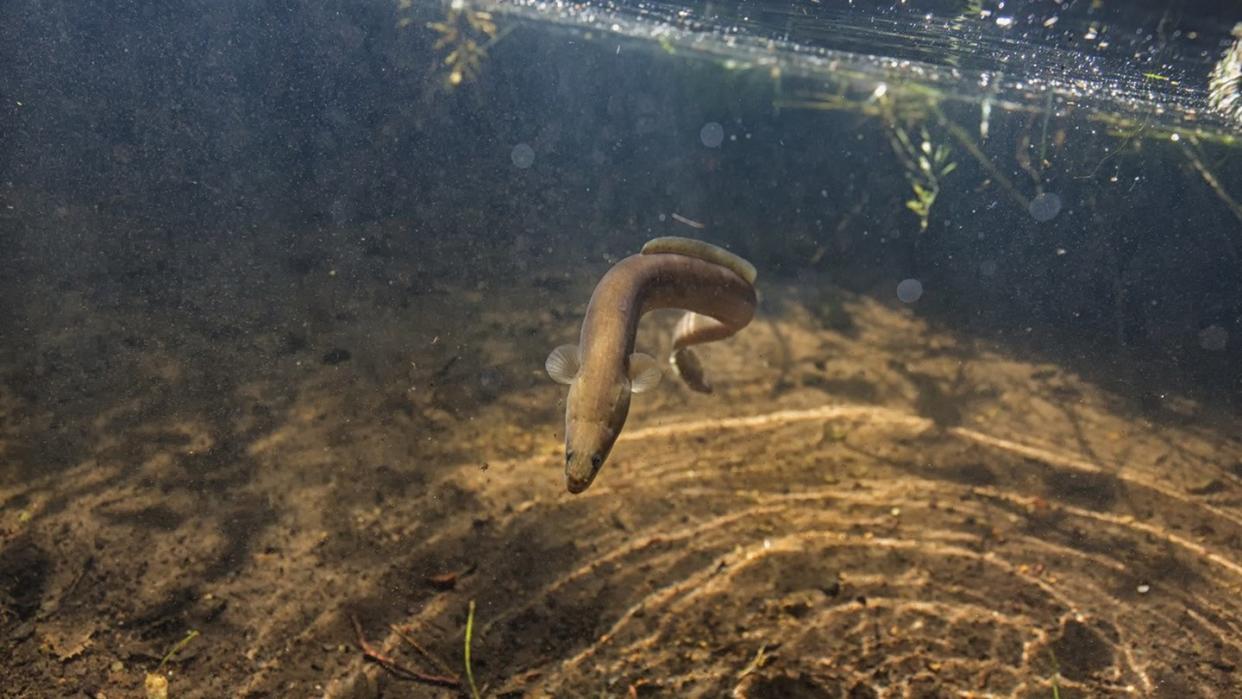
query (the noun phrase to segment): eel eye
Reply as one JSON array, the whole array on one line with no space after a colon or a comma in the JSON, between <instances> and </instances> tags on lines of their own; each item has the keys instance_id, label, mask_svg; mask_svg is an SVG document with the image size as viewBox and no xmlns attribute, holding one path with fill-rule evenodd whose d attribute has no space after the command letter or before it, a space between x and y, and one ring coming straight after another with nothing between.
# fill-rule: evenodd
<instances>
[{"instance_id":1,"label":"eel eye","mask_svg":"<svg viewBox=\"0 0 1242 699\"><path fill-rule=\"evenodd\" d=\"M598 469L602 464L603 458L600 454L596 453L591 457L591 462L593 469Z\"/></svg>"}]
</instances>

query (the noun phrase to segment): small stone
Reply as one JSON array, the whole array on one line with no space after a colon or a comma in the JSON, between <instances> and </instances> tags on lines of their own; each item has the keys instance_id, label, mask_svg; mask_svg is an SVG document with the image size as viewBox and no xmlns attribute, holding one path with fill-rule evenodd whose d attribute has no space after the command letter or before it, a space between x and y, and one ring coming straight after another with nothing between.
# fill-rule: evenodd
<instances>
[{"instance_id":1,"label":"small stone","mask_svg":"<svg viewBox=\"0 0 1242 699\"><path fill-rule=\"evenodd\" d=\"M324 364L331 365L335 365L351 360L351 353L347 350L340 348L334 348L323 355L321 360Z\"/></svg>"}]
</instances>

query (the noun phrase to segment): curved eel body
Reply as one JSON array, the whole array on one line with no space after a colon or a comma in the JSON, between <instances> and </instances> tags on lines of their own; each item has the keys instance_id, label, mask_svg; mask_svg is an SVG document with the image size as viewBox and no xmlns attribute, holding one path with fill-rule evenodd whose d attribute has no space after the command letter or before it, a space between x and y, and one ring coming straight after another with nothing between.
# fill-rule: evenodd
<instances>
[{"instance_id":1,"label":"curved eel body","mask_svg":"<svg viewBox=\"0 0 1242 699\"><path fill-rule=\"evenodd\" d=\"M642 253L625 258L609 269L593 291L581 328L578 347L560 346L549 355L546 367L553 379L570 385L566 408L565 467L567 490L579 494L589 487L609 454L627 419L631 394L648 390L657 384L662 373L653 358L633 352L640 318L650 310L669 308L688 310L675 329L671 361L676 372L695 390L711 391L702 379L700 366L688 347L729 337L749 324L756 308L755 271L746 261L710 244L682 238L666 238L649 241Z\"/></svg>"}]
</instances>

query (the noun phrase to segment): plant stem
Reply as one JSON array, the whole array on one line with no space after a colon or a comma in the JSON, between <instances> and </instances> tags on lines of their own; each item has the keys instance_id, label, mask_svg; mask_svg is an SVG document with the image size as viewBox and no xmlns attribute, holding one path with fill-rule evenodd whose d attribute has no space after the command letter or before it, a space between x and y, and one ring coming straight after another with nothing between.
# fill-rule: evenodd
<instances>
[{"instance_id":1,"label":"plant stem","mask_svg":"<svg viewBox=\"0 0 1242 699\"><path fill-rule=\"evenodd\" d=\"M976 145L973 140L960 125L948 118L934 102L931 107L940 122L949 132L1010 195L1025 211L1029 208L1030 201L1016 189L1014 185Z\"/></svg>"},{"instance_id":2,"label":"plant stem","mask_svg":"<svg viewBox=\"0 0 1242 699\"><path fill-rule=\"evenodd\" d=\"M471 658L471 650L474 616L476 605L473 599L469 603L468 615L465 634L464 653L464 658L465 670L471 693L472 699L479 699L480 695L473 676Z\"/></svg>"}]
</instances>

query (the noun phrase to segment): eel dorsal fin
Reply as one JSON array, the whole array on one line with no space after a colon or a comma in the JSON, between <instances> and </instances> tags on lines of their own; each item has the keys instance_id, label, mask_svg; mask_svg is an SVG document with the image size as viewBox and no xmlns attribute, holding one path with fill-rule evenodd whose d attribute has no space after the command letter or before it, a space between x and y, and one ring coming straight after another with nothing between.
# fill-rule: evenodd
<instances>
[{"instance_id":1,"label":"eel dorsal fin","mask_svg":"<svg viewBox=\"0 0 1242 699\"><path fill-rule=\"evenodd\" d=\"M698 258L724 267L732 271L753 286L757 278L757 271L752 264L733 253L710 243L698 240L680 237L669 236L652 239L643 246L640 254L672 253Z\"/></svg>"}]
</instances>

